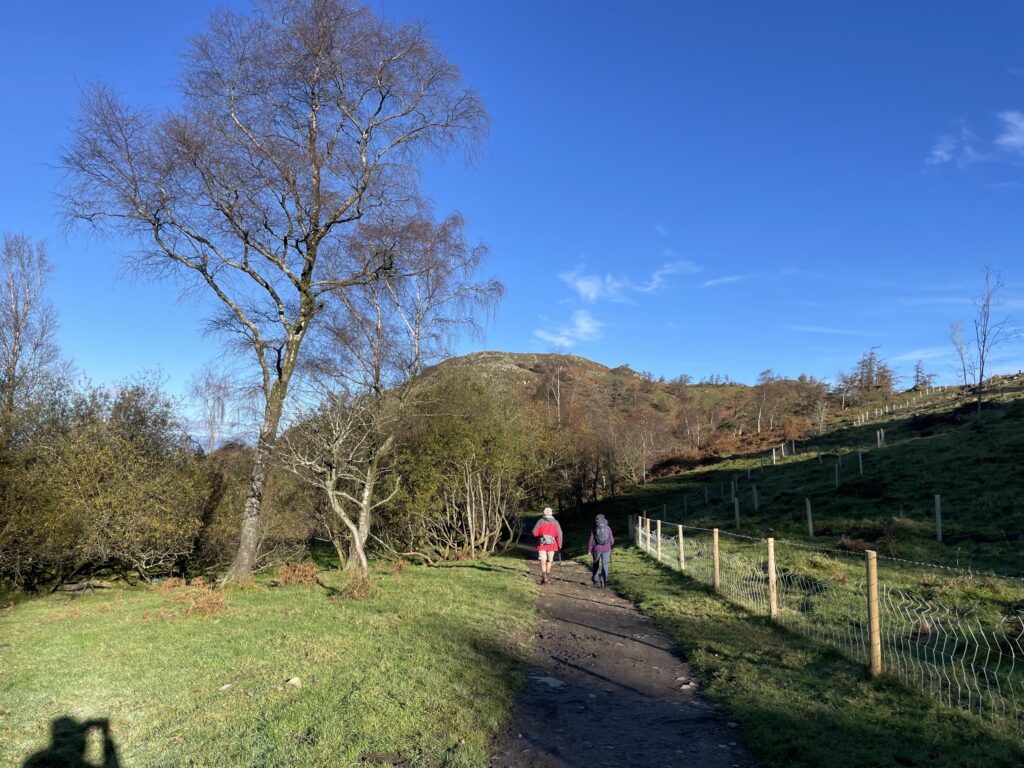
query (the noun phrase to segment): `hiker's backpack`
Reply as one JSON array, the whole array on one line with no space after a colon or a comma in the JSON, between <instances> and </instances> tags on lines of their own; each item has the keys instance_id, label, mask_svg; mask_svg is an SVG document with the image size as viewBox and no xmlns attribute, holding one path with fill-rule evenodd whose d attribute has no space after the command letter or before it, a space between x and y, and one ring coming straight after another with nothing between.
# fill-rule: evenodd
<instances>
[{"instance_id":1,"label":"hiker's backpack","mask_svg":"<svg viewBox=\"0 0 1024 768\"><path fill-rule=\"evenodd\" d=\"M606 523L602 523L595 526L593 534L594 536L595 543L599 545L607 545L610 540L610 528Z\"/></svg>"}]
</instances>

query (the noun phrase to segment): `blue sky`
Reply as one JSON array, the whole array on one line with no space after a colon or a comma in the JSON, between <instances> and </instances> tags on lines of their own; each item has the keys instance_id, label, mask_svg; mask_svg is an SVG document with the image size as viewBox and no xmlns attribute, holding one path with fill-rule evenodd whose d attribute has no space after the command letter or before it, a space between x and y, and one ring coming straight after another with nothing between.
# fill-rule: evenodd
<instances>
[{"instance_id":1,"label":"blue sky","mask_svg":"<svg viewBox=\"0 0 1024 768\"><path fill-rule=\"evenodd\" d=\"M666 376L724 374L749 383L764 369L831 378L872 346L906 375L919 357L944 380L953 379L948 323L969 320L985 262L1003 270L1007 286L1001 311L1024 325L1024 8L1016 3L559 2L373 1L371 7L393 19L425 18L441 46L481 93L491 112L493 128L476 162L429 166L423 180L440 213L459 208L492 254L486 269L505 283L508 293L482 340L463 340L458 350L565 351ZM80 87L94 79L114 83L129 100L158 106L173 103L178 57L188 34L201 28L213 3L64 2L43 4L20 1L4 4L5 45L0 51L4 116L0 124L0 228L47 239L55 268L50 294L61 315L60 343L66 355L96 382L110 382L144 369L161 368L174 392L204 363L220 356L216 341L202 336L204 305L180 300L173 285L125 277L118 256L131 244L97 240L83 231L61 232L56 222L57 157L75 114ZM996 364L1002 370L1024 368L1024 343L1004 345Z\"/></svg>"}]
</instances>

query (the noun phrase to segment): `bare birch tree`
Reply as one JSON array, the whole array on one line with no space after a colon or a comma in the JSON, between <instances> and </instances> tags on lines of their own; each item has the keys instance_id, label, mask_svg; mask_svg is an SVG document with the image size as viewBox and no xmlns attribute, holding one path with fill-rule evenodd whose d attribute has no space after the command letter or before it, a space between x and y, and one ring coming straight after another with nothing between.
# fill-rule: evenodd
<instances>
[{"instance_id":1,"label":"bare birch tree","mask_svg":"<svg viewBox=\"0 0 1024 768\"><path fill-rule=\"evenodd\" d=\"M949 337L956 353L960 364L961 381L964 388L969 386L974 377L974 363L966 344L963 333L963 327L962 323L956 322L950 324L949 333Z\"/></svg>"},{"instance_id":2,"label":"bare birch tree","mask_svg":"<svg viewBox=\"0 0 1024 768\"><path fill-rule=\"evenodd\" d=\"M974 336L974 359L976 363L977 374L975 391L976 401L976 420L980 423L982 408L982 400L986 382L985 377L986 369L991 362L991 356L997 347L1011 337L1013 331L1010 318L1006 317L996 320L992 319L992 308L998 305L998 295L1005 286L1001 274L993 269L989 264L983 267L984 281L982 291L975 301L976 313L973 320Z\"/></svg>"},{"instance_id":3,"label":"bare birch tree","mask_svg":"<svg viewBox=\"0 0 1024 768\"><path fill-rule=\"evenodd\" d=\"M460 144L471 146L486 129L487 115L476 93L464 87L459 71L433 45L421 24L392 25L375 17L367 8L339 0L267 0L250 17L223 10L212 15L208 30L190 39L180 80L181 106L163 115L124 104L108 86L96 86L85 91L74 137L62 160L68 174L63 210L70 221L83 221L133 237L143 245L136 266L150 274L173 273L217 301L211 327L240 342L257 366L264 407L237 552L226 579L250 575L259 547L261 502L289 388L300 362L300 350L322 310L337 297L388 275L393 267L385 254L346 249L346 234L362 219L394 214L413 198L417 163L425 151L443 155Z\"/></svg>"},{"instance_id":4,"label":"bare birch tree","mask_svg":"<svg viewBox=\"0 0 1024 768\"><path fill-rule=\"evenodd\" d=\"M233 416L235 393L232 378L227 374L207 364L192 379L189 384L189 396L199 405L201 425L205 433L207 453L213 453L233 423Z\"/></svg>"},{"instance_id":5,"label":"bare birch tree","mask_svg":"<svg viewBox=\"0 0 1024 768\"><path fill-rule=\"evenodd\" d=\"M325 323L329 330L319 354L309 362L326 391L321 406L287 438L286 464L323 491L333 519L326 527L339 554L342 549L339 535L349 543L348 565L364 572L368 569L366 550L376 511L394 497L400 480L389 465L397 440L396 429L421 370L446 352L448 340L458 329L473 324L475 313L492 305L503 294L502 286L494 281L472 282L486 250L465 243L462 218L454 214L435 226L424 211L410 219L360 227L349 249L386 253L393 267L380 281L343 293Z\"/></svg>"},{"instance_id":6,"label":"bare birch tree","mask_svg":"<svg viewBox=\"0 0 1024 768\"><path fill-rule=\"evenodd\" d=\"M59 352L54 339L57 327L56 312L43 294L51 269L44 242L33 243L24 235L5 233L0 261L0 287L4 291L0 300L0 432L4 446L14 439L17 405L26 401L29 390L45 372L51 371L58 361Z\"/></svg>"}]
</instances>

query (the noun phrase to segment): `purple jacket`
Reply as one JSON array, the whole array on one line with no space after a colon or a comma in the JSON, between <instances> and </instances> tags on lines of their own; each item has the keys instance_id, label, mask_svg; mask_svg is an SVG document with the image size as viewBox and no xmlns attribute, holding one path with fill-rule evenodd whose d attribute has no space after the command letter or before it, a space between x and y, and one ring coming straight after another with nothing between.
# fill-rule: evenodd
<instances>
[{"instance_id":1,"label":"purple jacket","mask_svg":"<svg viewBox=\"0 0 1024 768\"><path fill-rule=\"evenodd\" d=\"M614 537L609 526L609 540L607 544L598 544L595 542L593 530L591 531L587 547L587 551L588 555L604 553L610 553L614 544Z\"/></svg>"}]
</instances>

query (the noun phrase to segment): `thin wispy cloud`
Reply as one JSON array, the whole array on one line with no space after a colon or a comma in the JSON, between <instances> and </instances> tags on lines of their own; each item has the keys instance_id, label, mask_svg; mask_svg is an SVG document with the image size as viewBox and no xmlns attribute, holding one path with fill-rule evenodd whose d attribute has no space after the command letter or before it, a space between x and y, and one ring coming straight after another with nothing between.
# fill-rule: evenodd
<instances>
[{"instance_id":1,"label":"thin wispy cloud","mask_svg":"<svg viewBox=\"0 0 1024 768\"><path fill-rule=\"evenodd\" d=\"M935 138L924 160L924 166L931 168L953 166L963 169L980 162L1006 163L1019 164L1024 158L1024 110L1008 109L995 114L996 124L995 133L988 138L981 138L962 120L957 122L952 130L942 133Z\"/></svg>"},{"instance_id":2,"label":"thin wispy cloud","mask_svg":"<svg viewBox=\"0 0 1024 768\"><path fill-rule=\"evenodd\" d=\"M933 142L924 162L926 167L935 167L947 165L954 165L960 168L964 168L970 165L988 158L987 154L978 148L980 143L978 138L965 123L961 122L953 131L940 134Z\"/></svg>"},{"instance_id":3,"label":"thin wispy cloud","mask_svg":"<svg viewBox=\"0 0 1024 768\"><path fill-rule=\"evenodd\" d=\"M893 362L913 362L939 359L951 356L953 350L948 346L942 347L930 347L911 350L895 356L891 358Z\"/></svg>"},{"instance_id":4,"label":"thin wispy cloud","mask_svg":"<svg viewBox=\"0 0 1024 768\"><path fill-rule=\"evenodd\" d=\"M535 329L532 335L539 340L561 348L569 348L580 342L593 341L600 338L603 324L585 310L577 310L572 315L569 323L553 330L543 329Z\"/></svg>"},{"instance_id":5,"label":"thin wispy cloud","mask_svg":"<svg viewBox=\"0 0 1024 768\"><path fill-rule=\"evenodd\" d=\"M702 287L707 288L730 284L740 282L748 279L754 275L750 274L738 274L708 280L702 283Z\"/></svg>"},{"instance_id":6,"label":"thin wispy cloud","mask_svg":"<svg viewBox=\"0 0 1024 768\"><path fill-rule=\"evenodd\" d=\"M616 278L609 274L603 275L584 274L580 266L571 271L562 273L560 279L576 291L583 300L591 303L601 300L621 301L623 292L627 286L625 282Z\"/></svg>"},{"instance_id":7,"label":"thin wispy cloud","mask_svg":"<svg viewBox=\"0 0 1024 768\"><path fill-rule=\"evenodd\" d=\"M1001 129L995 140L996 146L1009 153L1020 155L1024 154L1024 113L1016 110L1008 110L997 114L1001 124Z\"/></svg>"},{"instance_id":8,"label":"thin wispy cloud","mask_svg":"<svg viewBox=\"0 0 1024 768\"><path fill-rule=\"evenodd\" d=\"M685 260L675 260L664 263L654 271L648 281L634 286L635 290L642 293L652 293L656 292L665 286L671 276L685 274L692 274L700 271L700 267L691 261Z\"/></svg>"},{"instance_id":9,"label":"thin wispy cloud","mask_svg":"<svg viewBox=\"0 0 1024 768\"><path fill-rule=\"evenodd\" d=\"M792 325L786 326L786 330L794 332L805 333L829 335L850 336L875 336L876 334L870 332L813 325Z\"/></svg>"},{"instance_id":10,"label":"thin wispy cloud","mask_svg":"<svg viewBox=\"0 0 1024 768\"><path fill-rule=\"evenodd\" d=\"M589 303L594 303L598 301L629 302L629 293L654 293L665 287L673 276L700 272L700 267L692 261L677 259L671 259L658 266L647 279L638 282L608 274L586 274L582 266L560 274L559 278L576 292L580 298ZM666 250L664 256L670 257L676 255L670 250Z\"/></svg>"}]
</instances>

